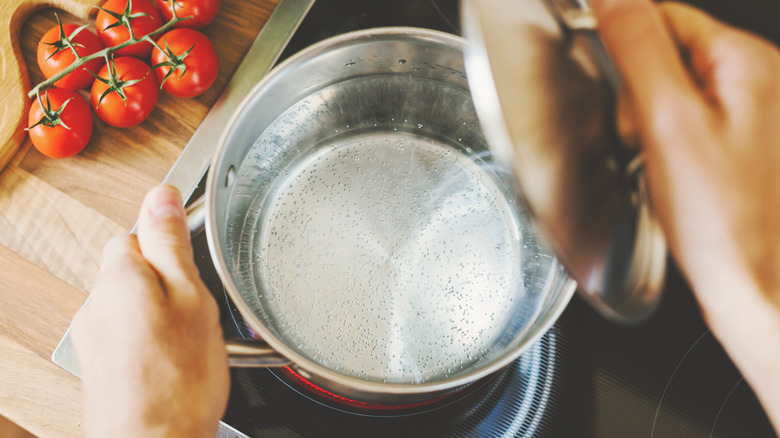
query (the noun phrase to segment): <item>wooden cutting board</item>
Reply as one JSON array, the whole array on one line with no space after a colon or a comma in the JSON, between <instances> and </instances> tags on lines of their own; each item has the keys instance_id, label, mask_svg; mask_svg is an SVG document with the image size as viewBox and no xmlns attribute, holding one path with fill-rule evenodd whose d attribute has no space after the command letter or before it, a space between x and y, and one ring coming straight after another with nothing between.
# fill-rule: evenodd
<instances>
[{"instance_id":1,"label":"wooden cutting board","mask_svg":"<svg viewBox=\"0 0 780 438\"><path fill-rule=\"evenodd\" d=\"M56 23L52 9L39 10L23 23L11 13L12 9L4 8L4 26L15 21L17 39L11 44L3 40L3 66L18 63L19 67L1 69L7 80L0 82L0 96L6 115L2 118L4 142L0 147L0 156L11 153L6 168L0 172L0 243L34 263L46 268L74 286L86 289L94 276L100 248L108 236L129 229L135 221L138 207L146 191L163 179L234 71L279 0L260 0L249 2L238 0L223 0L218 17L202 31L211 38L217 48L220 66L218 80L205 94L191 99L176 98L161 91L158 105L147 120L132 128L114 128L95 117L92 138L84 151L73 157L58 160L45 157L35 149L19 126L19 120L29 107L26 92L30 85L44 80L35 60L38 39ZM90 5L98 0L57 0L58 4L77 14L59 12L63 21L78 24L89 23ZM18 11L26 12L42 0L12 0Z\"/></svg>"},{"instance_id":2,"label":"wooden cutting board","mask_svg":"<svg viewBox=\"0 0 780 438\"><path fill-rule=\"evenodd\" d=\"M102 248L107 240L115 234L127 232L134 224L143 195L163 179L217 98L277 4L278 0L223 0L217 19L202 30L217 46L220 67L218 80L204 95L190 99L176 98L161 92L158 105L147 120L135 127L122 129L109 126L95 116L91 141L79 155L63 159L51 159L39 153L20 129L19 122L27 110L26 89L44 79L36 64L37 43L41 36L56 23L51 9L41 9L41 0L9 0L0 14L0 26L13 37L1 39L0 100L4 112L0 122L0 162L7 163L0 173L0 360L0 414L19 424L39 436L81 436L81 394L79 380L50 361L51 354L66 330L73 315L85 299L97 272ZM100 0L54 0L46 3L57 5L62 22L82 24L91 22L89 5Z\"/></svg>"}]
</instances>

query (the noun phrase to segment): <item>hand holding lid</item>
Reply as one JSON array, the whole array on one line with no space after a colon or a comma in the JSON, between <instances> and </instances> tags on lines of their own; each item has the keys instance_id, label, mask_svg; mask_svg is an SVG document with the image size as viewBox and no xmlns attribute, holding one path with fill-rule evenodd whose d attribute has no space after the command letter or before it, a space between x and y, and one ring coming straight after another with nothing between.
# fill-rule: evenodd
<instances>
[{"instance_id":1,"label":"hand holding lid","mask_svg":"<svg viewBox=\"0 0 780 438\"><path fill-rule=\"evenodd\" d=\"M562 0L483 0L463 2L463 25L468 44L466 62L470 86L483 129L497 160L511 168L539 231L578 283L581 295L605 316L616 321L635 323L647 318L659 303L666 262L666 246L659 226L652 214L644 186L642 159L637 150L622 145L617 133L614 114L617 80L596 31L596 22L585 6Z\"/></svg>"}]
</instances>

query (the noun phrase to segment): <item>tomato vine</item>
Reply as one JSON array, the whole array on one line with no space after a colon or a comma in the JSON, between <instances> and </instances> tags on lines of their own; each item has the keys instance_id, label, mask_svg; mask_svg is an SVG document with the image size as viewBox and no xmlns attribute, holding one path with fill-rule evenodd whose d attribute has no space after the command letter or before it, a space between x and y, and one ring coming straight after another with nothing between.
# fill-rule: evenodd
<instances>
[{"instance_id":1,"label":"tomato vine","mask_svg":"<svg viewBox=\"0 0 780 438\"><path fill-rule=\"evenodd\" d=\"M46 95L46 105L43 104L40 94L36 94L37 101L40 107L43 117L34 124L25 129L25 131L29 131L39 125L42 125L51 128L53 128L59 125L68 130L72 129L60 118L68 103L72 102L72 97L65 100L57 110L53 110L50 100L48 92Z\"/></svg>"},{"instance_id":2,"label":"tomato vine","mask_svg":"<svg viewBox=\"0 0 780 438\"><path fill-rule=\"evenodd\" d=\"M174 7L171 20L161 26L157 29L140 38L136 38L129 27L130 25L129 19L122 21L122 25L128 27L131 37L127 41L111 47L107 47L99 51L87 56L79 57L69 66L44 81L39 83L28 92L28 97L32 98L40 94L41 91L51 86L56 82L75 70L92 60L104 57L121 49L138 43L147 41L144 37L151 37L166 32L177 24L183 21L193 19L191 16L185 17L179 17ZM128 0L128 7L126 12L132 9L132 0Z\"/></svg>"},{"instance_id":3,"label":"tomato vine","mask_svg":"<svg viewBox=\"0 0 780 438\"><path fill-rule=\"evenodd\" d=\"M80 54L77 52L76 47L82 47L84 46L74 42L75 37L82 31L88 27L86 24L73 30L70 35L66 35L63 25L56 11L54 14L59 30L59 40L52 42L44 42L43 44L50 46L55 50L45 59L48 60L64 50L70 49L77 61L81 58Z\"/></svg>"},{"instance_id":4,"label":"tomato vine","mask_svg":"<svg viewBox=\"0 0 780 438\"><path fill-rule=\"evenodd\" d=\"M150 38L146 37L147 40L157 49L162 53L166 60L153 65L152 70L162 67L170 67L160 82L161 89L169 77L177 70L181 71L179 78L180 78L187 72L187 66L184 62L184 59L192 52L195 47L194 43L190 48L180 55L177 55L169 46L167 39L164 41L165 49L162 48Z\"/></svg>"}]
</instances>

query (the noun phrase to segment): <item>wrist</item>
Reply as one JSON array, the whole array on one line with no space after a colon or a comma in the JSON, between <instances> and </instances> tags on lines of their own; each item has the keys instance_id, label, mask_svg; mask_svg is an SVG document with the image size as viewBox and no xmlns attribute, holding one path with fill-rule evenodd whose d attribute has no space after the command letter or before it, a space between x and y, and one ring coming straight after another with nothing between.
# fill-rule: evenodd
<instances>
[{"instance_id":1,"label":"wrist","mask_svg":"<svg viewBox=\"0 0 780 438\"><path fill-rule=\"evenodd\" d=\"M754 274L748 274L747 270L733 269L720 270L708 276L695 277L690 280L706 320L712 331L759 398L775 428L780 431L780 369L777 364L780 363L780 307L777 302L778 289L766 289Z\"/></svg>"}]
</instances>

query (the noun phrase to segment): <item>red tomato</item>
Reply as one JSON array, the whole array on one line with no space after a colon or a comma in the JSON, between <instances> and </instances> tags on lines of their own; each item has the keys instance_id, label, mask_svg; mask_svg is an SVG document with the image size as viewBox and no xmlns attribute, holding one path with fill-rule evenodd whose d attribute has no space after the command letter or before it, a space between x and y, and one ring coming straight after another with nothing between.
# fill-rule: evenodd
<instances>
[{"instance_id":1,"label":"red tomato","mask_svg":"<svg viewBox=\"0 0 780 438\"><path fill-rule=\"evenodd\" d=\"M138 124L147 118L154 108L157 102L159 94L157 81L150 72L150 67L142 61L131 57L120 57L113 60L113 67L118 83L140 80L136 83L121 87L127 99L126 103L118 92L112 91L105 95L101 101L101 97L109 88L108 84L96 78L91 90L91 100L98 116L108 124L118 127L130 127ZM103 66L97 76L105 80L109 80L111 73L111 64Z\"/></svg>"},{"instance_id":2,"label":"red tomato","mask_svg":"<svg viewBox=\"0 0 780 438\"><path fill-rule=\"evenodd\" d=\"M50 103L50 112L56 113L63 105L67 101L59 116L60 123L53 123L54 126L48 126L43 123L38 124L45 116L43 109L37 99L33 102L28 115L28 126L36 125L28 130L32 143L40 152L49 157L58 158L68 157L76 154L84 148L90 139L93 123L91 111L86 100L74 91L54 88L41 95L40 100L46 109ZM47 124L52 124L52 120L48 120Z\"/></svg>"},{"instance_id":3,"label":"red tomato","mask_svg":"<svg viewBox=\"0 0 780 438\"><path fill-rule=\"evenodd\" d=\"M213 84L217 77L219 68L216 51L210 40L203 34L195 30L183 28L173 30L166 33L157 41L158 47L153 48L151 60L153 65L166 64L155 68L155 75L165 91L175 96L188 98L202 94ZM170 58L158 48L163 48L167 53L167 48L171 49ZM191 52L182 57L182 55L192 48ZM169 73L168 79L164 77Z\"/></svg>"},{"instance_id":4,"label":"red tomato","mask_svg":"<svg viewBox=\"0 0 780 438\"><path fill-rule=\"evenodd\" d=\"M130 39L130 34L127 28L121 24L108 28L119 21L106 11L121 15L125 12L129 0L108 0L97 14L96 21L96 27L99 38L106 47L113 47ZM133 5L129 15L144 13L149 15L131 19L130 23L133 30L133 35L138 39L162 26L162 20L158 11L149 0L131 0ZM148 57L153 46L147 42L141 42L114 52L118 56L132 56L140 58Z\"/></svg>"},{"instance_id":5,"label":"red tomato","mask_svg":"<svg viewBox=\"0 0 780 438\"><path fill-rule=\"evenodd\" d=\"M50 78L71 65L76 59L71 48L60 45L60 26L55 26L45 33L38 44L37 55L37 63L46 78ZM82 89L90 85L94 79L87 70L97 73L104 61L100 58L88 62L84 66L73 71L55 83L56 87L72 90ZM103 45L95 34L87 29L83 29L70 40L80 57L87 56L103 49ZM72 24L63 24L62 29L67 38L79 27Z\"/></svg>"},{"instance_id":6,"label":"red tomato","mask_svg":"<svg viewBox=\"0 0 780 438\"><path fill-rule=\"evenodd\" d=\"M183 27L195 29L199 29L205 26L215 18L218 12L220 6L221 0L175 0L176 10L177 16L181 18L186 17L194 17L191 19L182 21L174 27ZM166 22L171 20L173 15L173 4L174 0L154 0Z\"/></svg>"}]
</instances>

